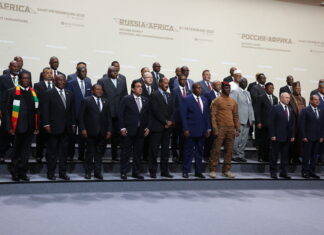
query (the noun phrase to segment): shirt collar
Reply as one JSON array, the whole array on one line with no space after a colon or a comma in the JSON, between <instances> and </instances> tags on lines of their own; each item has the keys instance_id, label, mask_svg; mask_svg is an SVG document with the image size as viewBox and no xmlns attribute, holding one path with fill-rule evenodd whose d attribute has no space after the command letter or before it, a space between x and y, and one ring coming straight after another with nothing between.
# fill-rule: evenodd
<instances>
[{"instance_id":1,"label":"shirt collar","mask_svg":"<svg viewBox=\"0 0 324 235\"><path fill-rule=\"evenodd\" d=\"M19 88L20 86L21 90L25 90L28 91L29 89L29 87L27 87L25 88L19 85Z\"/></svg>"},{"instance_id":2,"label":"shirt collar","mask_svg":"<svg viewBox=\"0 0 324 235\"><path fill-rule=\"evenodd\" d=\"M56 86L55 87L58 92L60 92L61 90L64 91L64 89L61 89Z\"/></svg>"},{"instance_id":3,"label":"shirt collar","mask_svg":"<svg viewBox=\"0 0 324 235\"><path fill-rule=\"evenodd\" d=\"M136 96L133 92L133 95L134 99L139 98L141 98L141 96Z\"/></svg>"},{"instance_id":4,"label":"shirt collar","mask_svg":"<svg viewBox=\"0 0 324 235\"><path fill-rule=\"evenodd\" d=\"M97 97L93 95L92 95L95 100L97 101L98 98L99 98L100 102L101 100L101 98L99 97Z\"/></svg>"}]
</instances>

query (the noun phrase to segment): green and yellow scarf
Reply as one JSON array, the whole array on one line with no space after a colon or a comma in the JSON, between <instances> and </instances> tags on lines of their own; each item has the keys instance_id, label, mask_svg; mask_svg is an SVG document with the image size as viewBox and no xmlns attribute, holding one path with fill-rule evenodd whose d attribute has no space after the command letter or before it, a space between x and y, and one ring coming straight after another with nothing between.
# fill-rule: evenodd
<instances>
[{"instance_id":1,"label":"green and yellow scarf","mask_svg":"<svg viewBox=\"0 0 324 235\"><path fill-rule=\"evenodd\" d=\"M16 132L16 130L18 122L20 106L20 100L21 90L20 86L16 86L15 94L15 98L13 102L13 106L12 113L11 122L13 131ZM35 108L38 109L39 103L39 101L35 91L33 88L29 87L33 96L33 97L35 104ZM35 128L38 129L38 114L36 111L35 116Z\"/></svg>"}]
</instances>

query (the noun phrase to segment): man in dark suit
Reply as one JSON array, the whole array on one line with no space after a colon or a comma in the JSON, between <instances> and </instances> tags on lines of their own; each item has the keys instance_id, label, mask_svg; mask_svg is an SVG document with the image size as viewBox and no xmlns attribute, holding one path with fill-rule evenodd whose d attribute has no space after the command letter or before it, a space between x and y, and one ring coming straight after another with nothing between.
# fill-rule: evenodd
<instances>
[{"instance_id":1,"label":"man in dark suit","mask_svg":"<svg viewBox=\"0 0 324 235\"><path fill-rule=\"evenodd\" d=\"M59 178L66 180L70 179L66 172L67 168L66 163L67 159L68 141L68 135L75 132L75 125L74 102L74 98L70 90L64 89L66 82L65 75L59 74L54 79L55 88L47 90L43 100L42 109L42 120L43 126L46 132L49 133L49 138L47 142L47 165L48 169L47 176L49 180L56 180L55 174L56 164L59 160Z\"/></svg>"},{"instance_id":2,"label":"man in dark suit","mask_svg":"<svg viewBox=\"0 0 324 235\"><path fill-rule=\"evenodd\" d=\"M202 94L204 97L204 95L212 90L212 85L210 81L211 79L211 75L209 70L204 70L202 73L203 81L202 79L199 83L201 84L203 91L202 89Z\"/></svg>"},{"instance_id":3,"label":"man in dark suit","mask_svg":"<svg viewBox=\"0 0 324 235\"><path fill-rule=\"evenodd\" d=\"M11 73L0 76L0 117L1 121L0 132L0 162L4 162L5 155L7 151L10 147L10 142L12 142L13 138L9 136L4 124L3 115L5 110L7 98L6 99L7 90L16 86L19 85L18 83L19 65L17 61L11 61L9 65L10 72Z\"/></svg>"},{"instance_id":4,"label":"man in dark suit","mask_svg":"<svg viewBox=\"0 0 324 235\"><path fill-rule=\"evenodd\" d=\"M21 180L25 181L29 181L29 177L27 175L28 165L28 161L33 134L38 134L38 118L37 114L38 104L38 99L34 90L29 86L30 82L30 74L27 72L23 72L19 74L19 86L12 88L7 91L7 100L5 112L5 125L9 135L14 136L14 140L12 156L12 167L11 171L13 180L17 181Z\"/></svg>"},{"instance_id":5,"label":"man in dark suit","mask_svg":"<svg viewBox=\"0 0 324 235\"><path fill-rule=\"evenodd\" d=\"M177 80L178 80L178 78L181 73L181 68L179 67L178 66L175 70L175 76L171 78L170 77L169 83L169 87L171 94L173 90L175 88L174 85L174 81Z\"/></svg>"},{"instance_id":6,"label":"man in dark suit","mask_svg":"<svg viewBox=\"0 0 324 235\"><path fill-rule=\"evenodd\" d=\"M18 64L19 68L18 74L24 72L26 72L30 74L31 81L30 86L32 83L32 79L31 72L23 68L23 58L20 56L15 56L14 58L14 62L15 60ZM3 71L3 75L8 74L10 74L10 68L7 69Z\"/></svg>"},{"instance_id":7,"label":"man in dark suit","mask_svg":"<svg viewBox=\"0 0 324 235\"><path fill-rule=\"evenodd\" d=\"M290 94L285 92L280 95L280 103L274 106L270 112L269 129L269 133L271 138L272 144L272 154L270 160L270 170L271 178L278 179L277 172L277 161L280 153L280 172L279 177L286 179L291 179L287 172L288 158L288 152L290 143L295 141L295 134L294 119L293 112L289 105L290 99Z\"/></svg>"},{"instance_id":8,"label":"man in dark suit","mask_svg":"<svg viewBox=\"0 0 324 235\"><path fill-rule=\"evenodd\" d=\"M54 80L56 76L60 74L64 75L65 78L65 74L59 71L58 72L59 63L59 59L57 57L53 56L52 56L49 61L50 68L52 69L53 77ZM39 81L43 81L43 75L41 71Z\"/></svg>"},{"instance_id":9,"label":"man in dark suit","mask_svg":"<svg viewBox=\"0 0 324 235\"><path fill-rule=\"evenodd\" d=\"M112 119L112 133L111 142L112 160L119 161L117 151L117 147L120 141L120 134L118 120L118 110L120 106L121 99L128 93L127 88L126 79L120 78L117 77L118 73L116 67L110 66L108 69L108 73L102 78L98 80L98 84L102 86L104 90L104 96L108 101L110 108Z\"/></svg>"},{"instance_id":10,"label":"man in dark suit","mask_svg":"<svg viewBox=\"0 0 324 235\"><path fill-rule=\"evenodd\" d=\"M319 92L318 88L313 90L312 90L310 94L310 96L311 96L318 93ZM324 85L324 79L320 79L318 83L318 87L322 82Z\"/></svg>"},{"instance_id":11,"label":"man in dark suit","mask_svg":"<svg viewBox=\"0 0 324 235\"><path fill-rule=\"evenodd\" d=\"M107 99L103 98L103 89L101 85L97 84L92 86L92 96L85 97L81 102L79 117L79 130L82 135L86 140L86 146L85 165L84 163L85 171L85 179L91 179L91 173L94 169L94 177L101 180L103 179L102 172L102 159L106 149L107 140L111 137L112 122L111 117L110 110Z\"/></svg>"},{"instance_id":12,"label":"man in dark suit","mask_svg":"<svg viewBox=\"0 0 324 235\"><path fill-rule=\"evenodd\" d=\"M44 96L47 90L54 88L54 86L52 74L52 69L48 67L47 67L43 69L43 76L44 80L40 82L34 84L34 88L36 93L39 100L39 110L42 110L41 105L42 107ZM48 133L42 128L41 127L39 133L36 137L36 160L39 164L40 163L42 162L43 154L44 147L48 138ZM43 126L42 121L42 114L40 111L39 115L40 121L40 126Z\"/></svg>"},{"instance_id":13,"label":"man in dark suit","mask_svg":"<svg viewBox=\"0 0 324 235\"><path fill-rule=\"evenodd\" d=\"M324 82L320 82L318 86L317 93L314 93L320 97L320 103L318 108L321 110L324 110ZM323 164L324 154L324 143L321 143L319 149L319 153L318 162L319 164Z\"/></svg>"},{"instance_id":14,"label":"man in dark suit","mask_svg":"<svg viewBox=\"0 0 324 235\"><path fill-rule=\"evenodd\" d=\"M117 78L122 78L120 79L126 80L126 78L123 74L119 73L120 71L120 65L118 61L113 61L111 64L111 66L114 66L117 70Z\"/></svg>"},{"instance_id":15,"label":"man in dark suit","mask_svg":"<svg viewBox=\"0 0 324 235\"><path fill-rule=\"evenodd\" d=\"M161 67L160 63L156 62L154 63L153 63L152 67L153 71L151 72L154 79L154 81L158 87L159 81L160 79L166 76L163 75L165 74L160 73Z\"/></svg>"},{"instance_id":16,"label":"man in dark suit","mask_svg":"<svg viewBox=\"0 0 324 235\"><path fill-rule=\"evenodd\" d=\"M262 73L257 73L256 76L256 81L251 83L249 83L247 90L247 91L251 92L252 87L259 83L258 81L259 75Z\"/></svg>"},{"instance_id":17,"label":"man in dark suit","mask_svg":"<svg viewBox=\"0 0 324 235\"><path fill-rule=\"evenodd\" d=\"M87 64L84 62L78 62L76 68L76 72L68 75L67 78L67 82L71 81L72 80L77 79L77 75L78 77L77 73L78 69L83 68L83 67L87 69ZM91 78L87 78L85 79L89 79Z\"/></svg>"},{"instance_id":18,"label":"man in dark suit","mask_svg":"<svg viewBox=\"0 0 324 235\"><path fill-rule=\"evenodd\" d=\"M193 155L195 155L195 176L199 178L206 178L202 173L202 164L203 150L204 142L205 138L208 138L211 132L210 114L207 99L202 96L202 87L200 83L194 83L192 89L194 93L184 98L181 107L181 117L183 130L183 134L185 138L184 149L183 176L185 178L189 178L189 173L191 168L192 160Z\"/></svg>"},{"instance_id":19,"label":"man in dark suit","mask_svg":"<svg viewBox=\"0 0 324 235\"><path fill-rule=\"evenodd\" d=\"M213 100L217 98L221 95L221 82L219 81L216 81L212 82L212 90L204 95L207 100L208 104L209 109ZM211 148L213 144L215 138L214 135L210 135L209 137L205 139L204 149L204 153L203 157L206 162L208 162L210 157L211 152Z\"/></svg>"},{"instance_id":20,"label":"man in dark suit","mask_svg":"<svg viewBox=\"0 0 324 235\"><path fill-rule=\"evenodd\" d=\"M189 78L189 75L190 71L188 67L186 66L182 66L181 68L181 72L187 79L187 85L186 83L187 89L191 91L192 90L192 86L194 82L193 80ZM174 87L173 89L178 87L179 86L179 82L178 79L175 79L173 82L173 87Z\"/></svg>"},{"instance_id":21,"label":"man in dark suit","mask_svg":"<svg viewBox=\"0 0 324 235\"><path fill-rule=\"evenodd\" d=\"M122 138L121 168L120 169L121 175L121 179L126 180L128 171L132 168L132 177L138 179L143 180L144 178L140 173L140 158L142 153L144 140L149 133L149 100L143 96L141 96L143 90L142 86L140 82L135 80L131 83L132 94L124 97L121 102L119 113L119 121ZM129 161L131 156L133 156L133 161L131 167Z\"/></svg>"},{"instance_id":22,"label":"man in dark suit","mask_svg":"<svg viewBox=\"0 0 324 235\"><path fill-rule=\"evenodd\" d=\"M320 97L317 95L312 95L310 98L310 105L306 107L301 111L299 120L299 124L303 147L302 175L302 177L307 178L312 178L317 179L321 178L316 174L315 168L317 161L318 149L321 142L323 142L323 135L324 137L323 128L324 120L323 111L318 109L320 101Z\"/></svg>"},{"instance_id":23,"label":"man in dark suit","mask_svg":"<svg viewBox=\"0 0 324 235\"><path fill-rule=\"evenodd\" d=\"M191 94L191 91L187 89L186 83L187 85L187 78L182 74L178 75L179 86L172 91L173 97L174 98L175 126L172 131L171 147L172 151L173 159L177 162L181 163L183 160L183 149L184 139L183 134L182 123L180 114L180 110L182 105L182 101L184 97ZM178 155L177 149L179 149L179 153Z\"/></svg>"},{"instance_id":24,"label":"man in dark suit","mask_svg":"<svg viewBox=\"0 0 324 235\"><path fill-rule=\"evenodd\" d=\"M156 178L157 166L158 168L157 161L159 147L161 144L161 149L160 166L161 176L169 178L173 177L169 172L168 162L169 156L169 141L171 132L174 125L174 107L173 98L170 93L167 92L169 80L166 78L161 78L159 81L159 89L151 94L150 100L151 122L149 129L151 133L150 141L149 158L149 170L151 178Z\"/></svg>"},{"instance_id":25,"label":"man in dark suit","mask_svg":"<svg viewBox=\"0 0 324 235\"><path fill-rule=\"evenodd\" d=\"M293 91L292 86L293 82L294 84L294 80L293 76L289 75L288 77L287 75L286 81L287 85L280 88L279 93L279 95L284 92L291 94L292 94Z\"/></svg>"},{"instance_id":26,"label":"man in dark suit","mask_svg":"<svg viewBox=\"0 0 324 235\"><path fill-rule=\"evenodd\" d=\"M274 85L270 82L268 82L265 86L265 94L264 94L257 99L256 110L255 108L256 129L258 130L259 136L258 161L263 162L268 162L269 160L270 146L271 142L269 136L269 118L270 112L273 106L278 104L278 99L277 97L273 95L274 87Z\"/></svg>"},{"instance_id":27,"label":"man in dark suit","mask_svg":"<svg viewBox=\"0 0 324 235\"><path fill-rule=\"evenodd\" d=\"M225 81L229 83L233 81L234 81L234 71L238 69L235 67L231 67L230 70L230 76L224 78L223 81Z\"/></svg>"},{"instance_id":28,"label":"man in dark suit","mask_svg":"<svg viewBox=\"0 0 324 235\"><path fill-rule=\"evenodd\" d=\"M152 92L156 91L158 88L155 82L154 82L152 74L149 72L144 72L143 74L142 72L142 77L138 79L137 79L133 81L137 81L141 83L143 89L142 94L143 97L149 98Z\"/></svg>"},{"instance_id":29,"label":"man in dark suit","mask_svg":"<svg viewBox=\"0 0 324 235\"><path fill-rule=\"evenodd\" d=\"M77 78L68 82L66 88L71 91L73 96L74 96L74 106L76 119L77 125L78 123L78 119L81 103L82 100L86 97L91 96L91 89L92 85L90 79L86 79L87 77L87 69L84 67L82 67L77 69ZM69 137L69 146L68 155L70 159L71 160L72 160L75 153L75 143L78 142L78 156L79 154L78 160L82 161L84 160L85 142L84 138L82 138L81 133L77 133L77 134L72 133Z\"/></svg>"}]
</instances>

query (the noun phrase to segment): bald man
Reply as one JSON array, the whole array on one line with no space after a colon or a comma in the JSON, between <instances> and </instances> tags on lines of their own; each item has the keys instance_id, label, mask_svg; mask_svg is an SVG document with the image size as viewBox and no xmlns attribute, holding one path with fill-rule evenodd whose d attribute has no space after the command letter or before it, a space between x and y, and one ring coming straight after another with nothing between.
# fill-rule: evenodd
<instances>
[{"instance_id":1,"label":"bald man","mask_svg":"<svg viewBox=\"0 0 324 235\"><path fill-rule=\"evenodd\" d=\"M270 113L269 128L269 132L272 143L272 154L270 158L270 170L271 178L278 179L277 172L277 163L278 157L280 154L280 172L279 177L286 179L291 179L287 172L288 158L288 153L290 144L295 141L295 125L294 127L295 120L293 112L289 104L291 98L289 93L283 92L280 96L280 103L272 108Z\"/></svg>"}]
</instances>

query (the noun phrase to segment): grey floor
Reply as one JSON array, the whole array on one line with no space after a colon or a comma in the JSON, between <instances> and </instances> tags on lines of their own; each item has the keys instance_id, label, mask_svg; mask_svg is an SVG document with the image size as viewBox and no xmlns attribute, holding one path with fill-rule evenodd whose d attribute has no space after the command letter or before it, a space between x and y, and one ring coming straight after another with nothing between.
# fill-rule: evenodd
<instances>
[{"instance_id":1,"label":"grey floor","mask_svg":"<svg viewBox=\"0 0 324 235\"><path fill-rule=\"evenodd\" d=\"M293 234L299 234L324 235L324 190L215 190L211 191L165 191L153 192L147 191L137 192L87 193L28 195L20 195L0 196L0 235L18 235L22 234L35 235L41 234L52 235L76 234L80 235L105 234L159 235L206 234L238 234L259 235L276 234L280 235Z\"/></svg>"}]
</instances>

